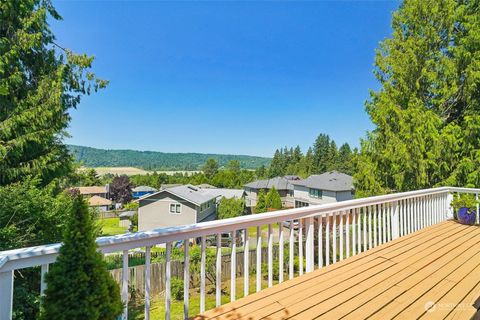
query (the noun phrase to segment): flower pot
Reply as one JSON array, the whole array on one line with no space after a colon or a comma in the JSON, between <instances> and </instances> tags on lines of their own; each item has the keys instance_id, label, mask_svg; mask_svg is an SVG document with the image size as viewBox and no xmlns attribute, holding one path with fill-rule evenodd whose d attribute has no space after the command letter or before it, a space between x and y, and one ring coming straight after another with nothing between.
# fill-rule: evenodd
<instances>
[{"instance_id":1,"label":"flower pot","mask_svg":"<svg viewBox=\"0 0 480 320\"><path fill-rule=\"evenodd\" d=\"M470 225L474 225L476 220L476 213L475 211L465 207L461 207L458 211L458 221L463 224Z\"/></svg>"}]
</instances>

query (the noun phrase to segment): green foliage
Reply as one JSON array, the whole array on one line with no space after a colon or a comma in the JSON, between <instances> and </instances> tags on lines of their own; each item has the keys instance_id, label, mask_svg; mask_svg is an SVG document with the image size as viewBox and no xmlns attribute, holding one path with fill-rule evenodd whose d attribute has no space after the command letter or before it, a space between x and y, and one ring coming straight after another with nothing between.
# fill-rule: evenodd
<instances>
[{"instance_id":1,"label":"green foliage","mask_svg":"<svg viewBox=\"0 0 480 320\"><path fill-rule=\"evenodd\" d=\"M320 134L315 141L313 148L309 148L305 154L302 153L300 147L277 149L272 159L270 168L267 173L259 172L261 173L256 175L260 178L264 176L272 177L288 175L298 175L305 178L312 174L320 174L329 171L335 170L352 175L354 170L353 161L354 153L346 142L338 150L335 142L326 134Z\"/></svg>"},{"instance_id":2,"label":"green foliage","mask_svg":"<svg viewBox=\"0 0 480 320\"><path fill-rule=\"evenodd\" d=\"M80 162L89 167L139 167L146 170L199 170L209 158L215 159L220 167L226 167L231 160L236 160L240 163L240 167L246 169L254 169L264 165L269 165L271 159L262 157L243 155L207 154L191 153L168 153L148 151L120 150L108 150L79 146L69 145L68 148L71 154L75 157L76 161Z\"/></svg>"},{"instance_id":3,"label":"green foliage","mask_svg":"<svg viewBox=\"0 0 480 320\"><path fill-rule=\"evenodd\" d=\"M238 199L234 198L228 199L224 197L223 196L219 202L217 210L218 219L223 219L237 217L243 215L245 208L245 200L243 199Z\"/></svg>"},{"instance_id":4,"label":"green foliage","mask_svg":"<svg viewBox=\"0 0 480 320\"><path fill-rule=\"evenodd\" d=\"M101 254L97 251L95 226L93 218L89 211L86 203L80 194L76 193L73 197L73 204L65 210L72 212L68 219L64 235L63 244L55 264L51 265L50 271L46 275L47 288L45 294L40 319L115 319L122 313L122 303L120 299L119 287L107 270Z\"/></svg>"},{"instance_id":5,"label":"green foliage","mask_svg":"<svg viewBox=\"0 0 480 320\"><path fill-rule=\"evenodd\" d=\"M279 192L274 188L276 187L272 187L268 192L265 198L265 205L267 209L277 209L277 210L282 208L282 204L281 199Z\"/></svg>"},{"instance_id":6,"label":"green foliage","mask_svg":"<svg viewBox=\"0 0 480 320\"><path fill-rule=\"evenodd\" d=\"M61 18L49 0L8 0L0 2L0 58L0 186L23 180L27 176L39 177L42 184L46 185L55 178L70 171L72 160L62 140L70 120L69 111L77 106L82 96L105 86L108 82L98 79L90 70L94 59L83 54L78 55L57 45L49 26L49 20L60 20Z\"/></svg>"},{"instance_id":7,"label":"green foliage","mask_svg":"<svg viewBox=\"0 0 480 320\"><path fill-rule=\"evenodd\" d=\"M178 277L173 277L171 280L171 295L175 300L179 301L183 300L184 296L184 283L183 279L177 278Z\"/></svg>"},{"instance_id":8,"label":"green foliage","mask_svg":"<svg viewBox=\"0 0 480 320\"><path fill-rule=\"evenodd\" d=\"M262 189L258 192L257 199L257 203L255 209L255 213L261 213L266 212L267 208L266 200L265 191L266 190Z\"/></svg>"},{"instance_id":9,"label":"green foliage","mask_svg":"<svg viewBox=\"0 0 480 320\"><path fill-rule=\"evenodd\" d=\"M216 249L214 248L207 247L205 253L205 261L206 259L205 268L205 277L210 283L214 283L216 278ZM190 248L189 252L190 260L190 273L192 280L195 275L199 275L201 270L201 246L195 245ZM193 280L192 284L193 286Z\"/></svg>"},{"instance_id":10,"label":"green foliage","mask_svg":"<svg viewBox=\"0 0 480 320\"><path fill-rule=\"evenodd\" d=\"M138 201L136 202L131 202L127 203L124 205L124 209L133 211L138 210L139 206L139 202Z\"/></svg>"},{"instance_id":11,"label":"green foliage","mask_svg":"<svg viewBox=\"0 0 480 320\"><path fill-rule=\"evenodd\" d=\"M392 25L393 35L381 43L375 58L375 75L382 86L380 90L371 92L371 97L365 107L375 127L361 143L361 153L355 161L357 168L355 177L357 196L425 188L437 185L480 186L480 107L479 90L480 78L478 40L480 35L479 2L446 0L442 1L409 0L404 2L393 16Z\"/></svg>"},{"instance_id":12,"label":"green foliage","mask_svg":"<svg viewBox=\"0 0 480 320\"><path fill-rule=\"evenodd\" d=\"M218 167L218 162L213 158L209 158L206 162L202 168L203 173L204 173L207 178L207 179L211 179L218 173L219 165Z\"/></svg>"},{"instance_id":13,"label":"green foliage","mask_svg":"<svg viewBox=\"0 0 480 320\"><path fill-rule=\"evenodd\" d=\"M452 207L456 210L454 211L457 212L459 208L465 207L471 210L476 210L477 206L478 203L479 205L479 201L476 200L475 195L471 194L461 194L460 197L456 196L454 196L454 198L451 203Z\"/></svg>"}]
</instances>

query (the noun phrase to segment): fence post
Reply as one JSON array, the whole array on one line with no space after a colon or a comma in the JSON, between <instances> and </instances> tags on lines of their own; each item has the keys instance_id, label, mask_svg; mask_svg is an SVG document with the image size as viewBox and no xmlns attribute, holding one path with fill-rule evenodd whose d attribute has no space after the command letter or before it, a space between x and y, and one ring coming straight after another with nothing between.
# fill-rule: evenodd
<instances>
[{"instance_id":1,"label":"fence post","mask_svg":"<svg viewBox=\"0 0 480 320\"><path fill-rule=\"evenodd\" d=\"M391 220L392 226L392 240L395 239L397 239L399 236L399 223L400 225L399 216L399 205L398 201L395 201L393 204L393 209L392 222Z\"/></svg>"},{"instance_id":2,"label":"fence post","mask_svg":"<svg viewBox=\"0 0 480 320\"><path fill-rule=\"evenodd\" d=\"M0 320L8 320L12 318L13 298L13 271L8 271L6 272L0 272L0 286L1 290L0 301Z\"/></svg>"}]
</instances>

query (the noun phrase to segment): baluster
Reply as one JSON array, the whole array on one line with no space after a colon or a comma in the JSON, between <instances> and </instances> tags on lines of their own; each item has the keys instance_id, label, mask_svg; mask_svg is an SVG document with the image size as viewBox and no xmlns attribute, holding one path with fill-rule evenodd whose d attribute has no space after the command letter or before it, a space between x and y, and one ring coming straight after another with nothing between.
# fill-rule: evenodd
<instances>
[{"instance_id":1,"label":"baluster","mask_svg":"<svg viewBox=\"0 0 480 320\"><path fill-rule=\"evenodd\" d=\"M397 206L398 204L399 216L399 236L403 236L403 225L404 221L403 212L403 200L399 200Z\"/></svg>"},{"instance_id":2,"label":"baluster","mask_svg":"<svg viewBox=\"0 0 480 320\"><path fill-rule=\"evenodd\" d=\"M299 275L303 275L304 268L303 257L303 223L302 219L299 219L299 231L298 235L299 243Z\"/></svg>"},{"instance_id":3,"label":"baluster","mask_svg":"<svg viewBox=\"0 0 480 320\"><path fill-rule=\"evenodd\" d=\"M123 253L122 274L122 294L121 296L122 302L124 306L122 318L124 320L128 319L128 266L128 250L124 250Z\"/></svg>"},{"instance_id":4,"label":"baluster","mask_svg":"<svg viewBox=\"0 0 480 320\"><path fill-rule=\"evenodd\" d=\"M44 264L42 265L41 266L41 278L40 291L40 295L43 296L44 296L44 291L46 290L47 286L45 279L45 276L48 272L49 268L49 264Z\"/></svg>"},{"instance_id":5,"label":"baluster","mask_svg":"<svg viewBox=\"0 0 480 320\"><path fill-rule=\"evenodd\" d=\"M368 206L368 248L371 249L372 247L372 207L370 206Z\"/></svg>"},{"instance_id":6,"label":"baluster","mask_svg":"<svg viewBox=\"0 0 480 320\"><path fill-rule=\"evenodd\" d=\"M189 282L190 278L189 273L189 252L190 240L185 238L184 243L184 275L183 279L184 285L184 319L188 319L189 309Z\"/></svg>"},{"instance_id":7,"label":"baluster","mask_svg":"<svg viewBox=\"0 0 480 320\"><path fill-rule=\"evenodd\" d=\"M291 220L289 226L289 273L289 279L293 279L294 275L294 242L295 241L294 234L294 227L293 229L294 222L295 221Z\"/></svg>"},{"instance_id":8,"label":"baluster","mask_svg":"<svg viewBox=\"0 0 480 320\"><path fill-rule=\"evenodd\" d=\"M205 268L206 262L206 241L205 236L201 236L201 254L200 285L200 311L201 313L205 312L205 297L206 277L206 266Z\"/></svg>"},{"instance_id":9,"label":"baluster","mask_svg":"<svg viewBox=\"0 0 480 320\"><path fill-rule=\"evenodd\" d=\"M318 219L318 266L320 269L323 265L323 216L319 216Z\"/></svg>"},{"instance_id":10,"label":"baluster","mask_svg":"<svg viewBox=\"0 0 480 320\"><path fill-rule=\"evenodd\" d=\"M357 221L357 227L356 225L357 233L356 231L357 241L356 239L357 245L357 252L358 254L362 252L362 247L361 243L362 238L361 227L362 222L360 212L360 208L354 208Z\"/></svg>"},{"instance_id":11,"label":"baluster","mask_svg":"<svg viewBox=\"0 0 480 320\"><path fill-rule=\"evenodd\" d=\"M374 247L376 247L378 242L377 237L377 205L374 205L373 208L373 231Z\"/></svg>"},{"instance_id":12,"label":"baluster","mask_svg":"<svg viewBox=\"0 0 480 320\"><path fill-rule=\"evenodd\" d=\"M477 203L476 205L477 223L480 223L480 217L479 202L478 204L479 196L477 192L475 195L475 196Z\"/></svg>"},{"instance_id":13,"label":"baluster","mask_svg":"<svg viewBox=\"0 0 480 320\"><path fill-rule=\"evenodd\" d=\"M0 286L2 294L0 301L0 319L12 319L13 301L14 276L14 275L14 270L0 273Z\"/></svg>"},{"instance_id":14,"label":"baluster","mask_svg":"<svg viewBox=\"0 0 480 320\"><path fill-rule=\"evenodd\" d=\"M366 251L367 249L367 218L366 207L364 207L360 209L360 211L363 217L363 251ZM362 213L363 211L363 215Z\"/></svg>"},{"instance_id":15,"label":"baluster","mask_svg":"<svg viewBox=\"0 0 480 320\"><path fill-rule=\"evenodd\" d=\"M340 231L339 229L340 237L340 241L339 243L340 247L339 249L340 261L344 260L343 259L343 250L344 246L343 241L344 240L343 237L344 237L343 232L343 216L344 212L339 212L340 216Z\"/></svg>"},{"instance_id":16,"label":"baluster","mask_svg":"<svg viewBox=\"0 0 480 320\"><path fill-rule=\"evenodd\" d=\"M390 241L391 241L391 220L392 222L391 216L392 210L392 205L391 203L387 203L386 211L387 223L387 242Z\"/></svg>"},{"instance_id":17,"label":"baluster","mask_svg":"<svg viewBox=\"0 0 480 320\"><path fill-rule=\"evenodd\" d=\"M284 279L284 232L282 223L281 222L278 224L279 232L279 256L278 261L279 259L279 283L282 283Z\"/></svg>"},{"instance_id":18,"label":"baluster","mask_svg":"<svg viewBox=\"0 0 480 320\"><path fill-rule=\"evenodd\" d=\"M330 213L327 213L326 216L326 240L325 242L326 248L325 252L326 256L326 265L327 267L330 263L330 223Z\"/></svg>"},{"instance_id":19,"label":"baluster","mask_svg":"<svg viewBox=\"0 0 480 320\"><path fill-rule=\"evenodd\" d=\"M249 292L249 237L248 230L246 227L244 230L244 282L244 296L248 296Z\"/></svg>"},{"instance_id":20,"label":"baluster","mask_svg":"<svg viewBox=\"0 0 480 320\"><path fill-rule=\"evenodd\" d=\"M336 212L333 212L333 227L332 234L333 232L332 239L333 243L332 247L333 251L332 253L333 259L333 263L336 263L337 261L337 217Z\"/></svg>"},{"instance_id":21,"label":"baluster","mask_svg":"<svg viewBox=\"0 0 480 320\"><path fill-rule=\"evenodd\" d=\"M145 320L149 320L150 318L150 298L151 276L151 247L147 246L145 250L145 301L144 316Z\"/></svg>"},{"instance_id":22,"label":"baluster","mask_svg":"<svg viewBox=\"0 0 480 320\"><path fill-rule=\"evenodd\" d=\"M232 233L231 250L230 269L231 273L230 282L231 285L230 300L232 302L236 300L236 265L237 267L236 260L236 230L233 230Z\"/></svg>"},{"instance_id":23,"label":"baluster","mask_svg":"<svg viewBox=\"0 0 480 320\"><path fill-rule=\"evenodd\" d=\"M171 316L171 262L171 255L172 243L167 241L166 246L166 252L165 281L165 310L166 308L165 315L165 319L169 320Z\"/></svg>"},{"instance_id":24,"label":"baluster","mask_svg":"<svg viewBox=\"0 0 480 320\"><path fill-rule=\"evenodd\" d=\"M356 209L351 209L351 213L353 221L352 224L352 251L353 256L356 255L357 251L357 238L356 234L357 226L357 218L355 212Z\"/></svg>"},{"instance_id":25,"label":"baluster","mask_svg":"<svg viewBox=\"0 0 480 320\"><path fill-rule=\"evenodd\" d=\"M386 234L387 236L386 230L387 232L386 225L386 203L383 203L382 206L382 244L386 243L387 241L387 239Z\"/></svg>"},{"instance_id":26,"label":"baluster","mask_svg":"<svg viewBox=\"0 0 480 320\"><path fill-rule=\"evenodd\" d=\"M268 287L271 287L273 284L273 239L272 226L270 223L268 226Z\"/></svg>"},{"instance_id":27,"label":"baluster","mask_svg":"<svg viewBox=\"0 0 480 320\"><path fill-rule=\"evenodd\" d=\"M262 244L261 237L261 227L257 225L257 232L256 236L257 236L256 257L256 292L259 292L261 289L261 278L262 274L261 267L261 253L262 247L261 249Z\"/></svg>"},{"instance_id":28,"label":"baluster","mask_svg":"<svg viewBox=\"0 0 480 320\"><path fill-rule=\"evenodd\" d=\"M346 211L345 210L346 218L346 257L349 258L350 256L350 217L351 219L350 209Z\"/></svg>"},{"instance_id":29,"label":"baluster","mask_svg":"<svg viewBox=\"0 0 480 320\"><path fill-rule=\"evenodd\" d=\"M216 236L216 307L219 307L221 304L221 264L222 252L221 254L222 248L221 239L221 235L219 232Z\"/></svg>"}]
</instances>

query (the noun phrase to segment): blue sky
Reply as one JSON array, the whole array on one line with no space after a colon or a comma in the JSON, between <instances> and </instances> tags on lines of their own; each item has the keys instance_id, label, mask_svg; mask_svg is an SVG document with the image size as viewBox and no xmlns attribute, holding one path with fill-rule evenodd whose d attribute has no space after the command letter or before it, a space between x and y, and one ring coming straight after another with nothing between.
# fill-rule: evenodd
<instances>
[{"instance_id":1,"label":"blue sky","mask_svg":"<svg viewBox=\"0 0 480 320\"><path fill-rule=\"evenodd\" d=\"M322 2L272 1L256 2L216 1L212 2L108 1L53 1L64 20L51 23L57 38L57 42L75 51L95 55L94 71L101 77L112 81L107 89L84 99L72 115L69 143L102 148L164 151L242 154L271 156L277 147L299 145L305 150L319 133L327 133L340 144L346 141L355 147L372 125L363 107L370 90L379 87L372 73L375 49L380 41L390 35L391 14L398 6L398 2L382 1L338 1Z\"/></svg>"}]
</instances>

